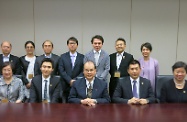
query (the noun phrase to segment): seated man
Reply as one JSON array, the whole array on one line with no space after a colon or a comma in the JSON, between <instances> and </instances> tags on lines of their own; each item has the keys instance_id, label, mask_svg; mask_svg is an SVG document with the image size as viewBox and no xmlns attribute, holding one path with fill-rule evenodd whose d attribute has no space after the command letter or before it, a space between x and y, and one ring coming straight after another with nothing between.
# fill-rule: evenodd
<instances>
[{"instance_id":1,"label":"seated man","mask_svg":"<svg viewBox=\"0 0 187 122\"><path fill-rule=\"evenodd\" d=\"M60 79L56 77L53 77L51 74L54 68L54 66L53 61L49 58L44 58L42 61L40 68L42 75L38 75L33 78L31 82L30 95L30 101L31 103L36 102L42 102L57 103L59 99L61 87L60 84Z\"/></svg>"},{"instance_id":2,"label":"seated man","mask_svg":"<svg viewBox=\"0 0 187 122\"><path fill-rule=\"evenodd\" d=\"M110 98L107 89L107 84L106 82L101 80L96 77L95 78L96 72L96 67L92 61L88 61L84 64L83 75L84 73L84 78L82 78L74 82L72 88L71 88L69 97L68 102L71 103L80 103L85 105L92 106L98 103L108 103L110 102Z\"/></svg>"},{"instance_id":3,"label":"seated man","mask_svg":"<svg viewBox=\"0 0 187 122\"><path fill-rule=\"evenodd\" d=\"M140 77L141 68L140 67L140 63L136 60L134 60L130 62L128 68L128 72L130 76L125 77L123 81L122 80L118 82L118 84L116 88L112 99L114 103L119 103L136 104L142 104L154 103L155 101L155 99L153 91L151 86L150 81L144 78Z\"/></svg>"}]
</instances>

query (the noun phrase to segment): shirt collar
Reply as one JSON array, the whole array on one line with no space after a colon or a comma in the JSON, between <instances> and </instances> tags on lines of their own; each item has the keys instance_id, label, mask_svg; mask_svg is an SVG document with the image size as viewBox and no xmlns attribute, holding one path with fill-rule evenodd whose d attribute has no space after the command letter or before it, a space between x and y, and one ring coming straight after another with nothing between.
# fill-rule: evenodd
<instances>
[{"instance_id":1,"label":"shirt collar","mask_svg":"<svg viewBox=\"0 0 187 122\"><path fill-rule=\"evenodd\" d=\"M44 80L50 81L51 76L49 76L49 77L45 79L42 74L42 82L46 82Z\"/></svg>"},{"instance_id":2,"label":"shirt collar","mask_svg":"<svg viewBox=\"0 0 187 122\"><path fill-rule=\"evenodd\" d=\"M70 57L75 56L76 57L77 56L77 52L76 51L73 55L70 51L69 54L70 52Z\"/></svg>"},{"instance_id":3,"label":"shirt collar","mask_svg":"<svg viewBox=\"0 0 187 122\"><path fill-rule=\"evenodd\" d=\"M137 81L138 84L139 82L139 78L140 80L139 76L137 79L134 79L130 77L131 83L135 83L132 81Z\"/></svg>"},{"instance_id":4,"label":"shirt collar","mask_svg":"<svg viewBox=\"0 0 187 122\"><path fill-rule=\"evenodd\" d=\"M53 57L52 56L51 52L50 55L46 56L48 55L44 54L45 57L49 58Z\"/></svg>"},{"instance_id":5,"label":"shirt collar","mask_svg":"<svg viewBox=\"0 0 187 122\"><path fill-rule=\"evenodd\" d=\"M93 50L94 54L97 52L100 54L101 52L101 50L97 51Z\"/></svg>"},{"instance_id":6,"label":"shirt collar","mask_svg":"<svg viewBox=\"0 0 187 122\"><path fill-rule=\"evenodd\" d=\"M6 57L10 58L10 54L7 56L5 56L3 53L3 57Z\"/></svg>"},{"instance_id":7,"label":"shirt collar","mask_svg":"<svg viewBox=\"0 0 187 122\"><path fill-rule=\"evenodd\" d=\"M121 52L123 53L116 53L116 57L117 56L121 55L122 57L125 51Z\"/></svg>"},{"instance_id":8,"label":"shirt collar","mask_svg":"<svg viewBox=\"0 0 187 122\"><path fill-rule=\"evenodd\" d=\"M87 88L89 88L89 84L91 83L92 89L93 87L93 83L94 85L95 76L91 82L90 83L85 77L86 83Z\"/></svg>"}]
</instances>

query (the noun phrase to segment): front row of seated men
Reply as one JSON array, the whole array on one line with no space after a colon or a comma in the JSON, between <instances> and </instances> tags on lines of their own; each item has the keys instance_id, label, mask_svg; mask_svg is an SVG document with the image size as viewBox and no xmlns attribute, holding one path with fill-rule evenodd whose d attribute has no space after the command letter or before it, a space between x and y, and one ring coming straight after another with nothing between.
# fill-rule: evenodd
<instances>
[{"instance_id":1,"label":"front row of seated men","mask_svg":"<svg viewBox=\"0 0 187 122\"><path fill-rule=\"evenodd\" d=\"M83 71L84 77L74 82L70 91L70 94L68 100L69 103L78 103L90 106L94 106L95 104L102 103L109 103L112 101L111 100L116 103L140 104L144 104L151 103L155 102L154 94L152 88L150 84L150 81L139 76L141 70L140 68L140 64L137 60L133 60L129 65L128 70L128 72L130 76L125 78L124 81L120 81L117 86L116 90L115 90L113 98L110 98L108 92L107 86L107 82L106 82L95 77L96 73L96 67L92 61L88 61L84 64L84 68ZM42 61L40 68L42 75L38 75L33 78L32 81L30 91L30 102L33 103L37 102L38 103L43 102L58 103L59 101L60 95L62 90L59 77L53 77L55 76L51 75L52 71L53 73L54 65L52 60L48 58L44 58ZM1 90L0 90L0 99L3 98L9 99L5 97L7 96L1 96L2 95ZM2 85L3 80L0 80L0 89L1 89ZM17 90L20 91L24 91L22 90ZM3 79L4 75L3 77L0 79Z\"/></svg>"}]
</instances>

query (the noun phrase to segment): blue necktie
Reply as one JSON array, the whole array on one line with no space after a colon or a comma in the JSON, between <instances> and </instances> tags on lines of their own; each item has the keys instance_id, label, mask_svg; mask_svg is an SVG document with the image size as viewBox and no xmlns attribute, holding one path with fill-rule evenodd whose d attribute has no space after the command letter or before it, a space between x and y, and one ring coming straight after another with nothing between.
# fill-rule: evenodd
<instances>
[{"instance_id":1,"label":"blue necktie","mask_svg":"<svg viewBox=\"0 0 187 122\"><path fill-rule=\"evenodd\" d=\"M137 87L136 85L137 81L133 81L133 97L138 98Z\"/></svg>"},{"instance_id":2,"label":"blue necktie","mask_svg":"<svg viewBox=\"0 0 187 122\"><path fill-rule=\"evenodd\" d=\"M47 100L47 80L43 80L45 81L44 94L44 100Z\"/></svg>"}]
</instances>

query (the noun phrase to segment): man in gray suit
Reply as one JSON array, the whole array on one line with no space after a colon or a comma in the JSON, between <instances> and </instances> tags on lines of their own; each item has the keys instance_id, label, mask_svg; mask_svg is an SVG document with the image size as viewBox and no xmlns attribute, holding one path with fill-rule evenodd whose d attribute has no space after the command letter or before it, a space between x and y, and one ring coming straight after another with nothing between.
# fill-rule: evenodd
<instances>
[{"instance_id":1,"label":"man in gray suit","mask_svg":"<svg viewBox=\"0 0 187 122\"><path fill-rule=\"evenodd\" d=\"M42 55L37 57L35 62L34 69L34 75L37 76L35 75L40 75L42 74L40 69L41 63L44 58L51 58L54 63L54 69L52 73L52 75L58 75L58 66L59 56L52 53L53 47L53 43L49 40L47 40L43 42L42 47L44 51L45 54Z\"/></svg>"},{"instance_id":2,"label":"man in gray suit","mask_svg":"<svg viewBox=\"0 0 187 122\"><path fill-rule=\"evenodd\" d=\"M97 72L96 75L96 77L102 80L107 81L107 76L109 72L110 68L110 60L109 56L105 51L101 49L104 42L104 40L102 36L98 35L97 35L93 37L91 41L93 48L94 49L87 53L86 52L84 59L84 63L88 61L91 61L95 63Z\"/></svg>"},{"instance_id":3,"label":"man in gray suit","mask_svg":"<svg viewBox=\"0 0 187 122\"><path fill-rule=\"evenodd\" d=\"M131 61L128 67L128 72L130 76L125 77L124 79L119 81L115 91L112 99L114 103L119 103L136 104L141 104L141 105L150 103L154 103L155 101L155 99L153 91L149 80L142 77L140 77L140 74L141 70L139 61L135 60L134 60L132 61Z\"/></svg>"}]
</instances>

